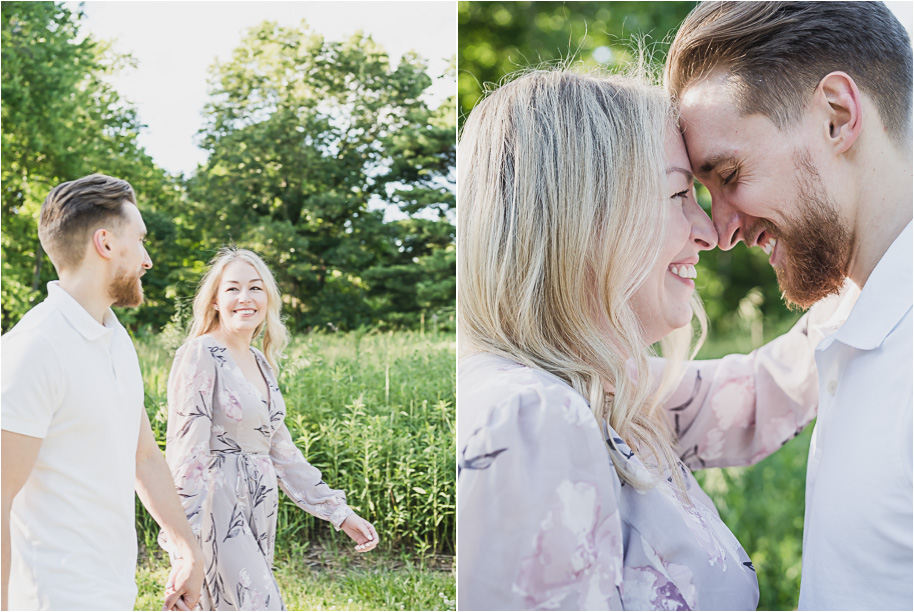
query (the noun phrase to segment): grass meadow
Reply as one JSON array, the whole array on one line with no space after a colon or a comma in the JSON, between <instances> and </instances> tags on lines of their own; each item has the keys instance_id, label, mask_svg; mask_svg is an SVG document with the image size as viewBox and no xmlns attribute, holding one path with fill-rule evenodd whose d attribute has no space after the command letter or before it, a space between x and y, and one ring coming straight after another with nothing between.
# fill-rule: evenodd
<instances>
[{"instance_id":1,"label":"grass meadow","mask_svg":"<svg viewBox=\"0 0 914 612\"><path fill-rule=\"evenodd\" d=\"M279 381L288 408L286 422L298 446L331 486L346 491L348 504L376 526L382 541L377 550L361 556L353 552L348 536L306 513L280 494L275 573L289 610L455 610L455 334L442 332L382 332L365 329L346 333L300 335L286 349ZM146 406L157 440L164 449L167 409L166 390L168 375L180 337L167 329L162 334L136 340L145 385ZM138 503L137 528L141 551L137 580L140 591L135 609L160 609L168 565L156 543L158 527Z\"/></svg>"}]
</instances>

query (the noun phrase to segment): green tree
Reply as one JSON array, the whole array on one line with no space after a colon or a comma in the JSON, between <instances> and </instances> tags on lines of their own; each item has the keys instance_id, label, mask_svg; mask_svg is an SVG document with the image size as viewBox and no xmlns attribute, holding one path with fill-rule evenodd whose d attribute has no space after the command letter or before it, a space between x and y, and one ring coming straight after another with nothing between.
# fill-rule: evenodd
<instances>
[{"instance_id":1,"label":"green tree","mask_svg":"<svg viewBox=\"0 0 914 612\"><path fill-rule=\"evenodd\" d=\"M107 46L89 37L81 37L78 27L82 15L54 2L3 2L2 7L2 151L0 169L2 180L2 329L9 329L25 312L45 295L45 283L57 276L38 242L37 223L40 205L52 186L98 171L129 180L136 190L151 233L150 252L158 260L156 247L169 237L173 221L163 212L177 196L177 186L140 148L136 141L141 125L134 110L103 80L106 75L129 64L129 58L112 54ZM168 315L150 308L137 311L125 311L123 317L126 323L164 323ZM153 306L162 301L166 284L153 274L147 277L147 293Z\"/></svg>"},{"instance_id":2,"label":"green tree","mask_svg":"<svg viewBox=\"0 0 914 612\"><path fill-rule=\"evenodd\" d=\"M385 51L361 32L342 42L328 41L304 24L294 29L267 22L251 29L229 62L214 67L201 144L211 155L188 185L197 221L189 227L202 230L201 243L210 249L229 240L254 247L273 263L285 293L287 312L295 327L323 326L354 327L386 317L391 307L399 313L417 310L418 302L398 299L397 290L378 296L384 268L401 266L426 256L452 242L452 226L446 217L453 204L452 187L446 183L454 164L454 126L447 108L432 109L420 98L431 83L424 60L411 53L393 68ZM417 220L385 223L383 204L397 204L405 214L438 215L435 239L424 242L424 249L411 247L406 233L426 227ZM419 276L400 274L399 290L415 286Z\"/></svg>"}]
</instances>

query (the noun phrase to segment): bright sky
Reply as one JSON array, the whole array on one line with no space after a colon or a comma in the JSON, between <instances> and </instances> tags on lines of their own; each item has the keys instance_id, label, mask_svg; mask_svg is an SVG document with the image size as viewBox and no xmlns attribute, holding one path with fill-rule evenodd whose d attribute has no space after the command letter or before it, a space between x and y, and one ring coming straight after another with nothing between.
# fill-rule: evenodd
<instances>
[{"instance_id":1,"label":"bright sky","mask_svg":"<svg viewBox=\"0 0 914 612\"><path fill-rule=\"evenodd\" d=\"M159 166L169 171L190 174L206 157L206 153L195 145L196 133L202 125L202 110L207 98L207 80L210 67L216 59L227 61L240 42L244 31L268 19L285 26L297 26L303 18L316 31L329 40L342 40L359 30L369 35L387 51L395 64L406 51L415 51L429 62L429 73L433 78L441 75L456 52L456 2L427 0L419 2L400 1L304 2L261 1L131 2L84 2L82 29L97 39L114 41L115 51L132 54L137 63L136 69L126 68L112 81L118 92L135 106L142 122L148 126L138 140ZM433 107L456 91L455 79L437 79L427 95ZM78 2L65 2L69 9L78 11Z\"/></svg>"}]
</instances>

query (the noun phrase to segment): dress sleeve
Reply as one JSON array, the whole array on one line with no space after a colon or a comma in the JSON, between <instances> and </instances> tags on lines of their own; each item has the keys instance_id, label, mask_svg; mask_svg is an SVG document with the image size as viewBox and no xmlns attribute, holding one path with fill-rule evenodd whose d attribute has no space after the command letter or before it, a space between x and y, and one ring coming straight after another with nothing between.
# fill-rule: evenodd
<instances>
[{"instance_id":1,"label":"dress sleeve","mask_svg":"<svg viewBox=\"0 0 914 612\"><path fill-rule=\"evenodd\" d=\"M331 489L323 480L319 470L306 461L300 449L295 445L284 421L280 421L272 437L270 454L281 488L300 508L317 517L331 522L338 531L344 521L354 512L346 503L346 497L343 491Z\"/></svg>"},{"instance_id":2,"label":"dress sleeve","mask_svg":"<svg viewBox=\"0 0 914 612\"><path fill-rule=\"evenodd\" d=\"M169 376L167 392L168 406L168 416L166 440L166 460L174 480L176 489L193 532L199 537L201 524L206 510L210 472L209 468L213 419L213 398L216 379L215 364L204 343L191 341L178 350ZM170 552L167 542L160 534L160 544Z\"/></svg>"},{"instance_id":3,"label":"dress sleeve","mask_svg":"<svg viewBox=\"0 0 914 612\"><path fill-rule=\"evenodd\" d=\"M819 302L798 321L791 330L747 355L735 354L716 360L693 361L687 364L682 383L665 404L677 441L677 452L690 469L747 465L761 461L797 435L816 417L818 404L818 381L814 350L823 337L824 330L834 328L849 309L847 302L856 300L856 293L848 300L844 294ZM663 367L661 359L651 363L655 371Z\"/></svg>"},{"instance_id":4,"label":"dress sleeve","mask_svg":"<svg viewBox=\"0 0 914 612\"><path fill-rule=\"evenodd\" d=\"M623 550L622 526L618 504L620 482L613 468L600 430L584 399L563 384L533 384L476 411L472 431L459 455L458 498L460 569L459 581L461 610L622 609L618 588L622 582ZM475 404L489 402L477 393L460 400Z\"/></svg>"}]
</instances>

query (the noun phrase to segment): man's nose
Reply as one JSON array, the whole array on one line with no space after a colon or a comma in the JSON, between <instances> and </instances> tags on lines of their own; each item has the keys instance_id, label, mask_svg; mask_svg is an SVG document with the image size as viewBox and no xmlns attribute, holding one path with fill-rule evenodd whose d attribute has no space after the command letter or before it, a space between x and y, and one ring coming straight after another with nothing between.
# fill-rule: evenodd
<instances>
[{"instance_id":1,"label":"man's nose","mask_svg":"<svg viewBox=\"0 0 914 612\"><path fill-rule=\"evenodd\" d=\"M153 267L153 263L147 251L144 248L144 255L143 268L147 270L152 268Z\"/></svg>"}]
</instances>

